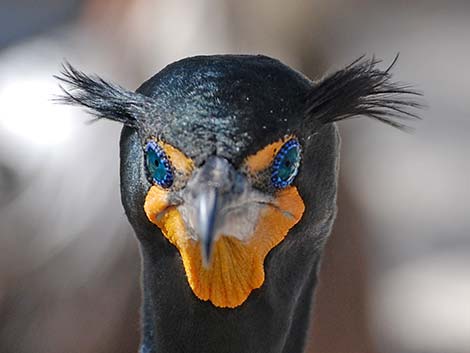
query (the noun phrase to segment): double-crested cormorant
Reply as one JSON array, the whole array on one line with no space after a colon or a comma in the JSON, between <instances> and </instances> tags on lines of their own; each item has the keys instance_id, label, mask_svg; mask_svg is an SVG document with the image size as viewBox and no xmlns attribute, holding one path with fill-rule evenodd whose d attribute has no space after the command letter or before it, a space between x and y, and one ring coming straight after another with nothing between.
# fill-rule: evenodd
<instances>
[{"instance_id":1,"label":"double-crested cormorant","mask_svg":"<svg viewBox=\"0 0 470 353\"><path fill-rule=\"evenodd\" d=\"M356 116L367 116L402 129L400 118L416 118L409 110L419 105L412 99L416 93L405 86L392 82L389 70L378 70L376 60L361 59L315 83L278 61L264 56L193 56L171 64L145 82L134 92L81 72L66 64L60 79L68 85L63 98L65 102L84 106L99 118L110 119L124 124L121 139L121 195L126 214L139 240L143 266L142 353L211 352L249 353L285 353L302 352L309 322L311 302L323 247L332 227L336 211L339 136L334 122Z\"/></svg>"}]
</instances>

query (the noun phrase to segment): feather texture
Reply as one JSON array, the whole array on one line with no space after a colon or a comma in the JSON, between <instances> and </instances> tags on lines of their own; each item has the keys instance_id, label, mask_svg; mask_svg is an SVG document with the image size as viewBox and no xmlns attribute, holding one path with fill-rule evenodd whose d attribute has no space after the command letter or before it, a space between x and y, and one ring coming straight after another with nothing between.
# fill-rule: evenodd
<instances>
[{"instance_id":1,"label":"feather texture","mask_svg":"<svg viewBox=\"0 0 470 353\"><path fill-rule=\"evenodd\" d=\"M307 96L306 116L311 123L317 123L326 124L358 116L366 116L403 130L410 129L401 121L420 118L411 109L421 108L422 104L415 99L422 95L407 85L393 81L390 71L397 61L398 54L390 65L384 72L376 67L381 61L374 58L368 59L362 56L343 69L326 76L318 82Z\"/></svg>"},{"instance_id":2,"label":"feather texture","mask_svg":"<svg viewBox=\"0 0 470 353\"><path fill-rule=\"evenodd\" d=\"M299 106L300 111L304 111L304 117L300 127L314 132L321 125L335 122L353 117L366 116L403 130L411 129L404 123L408 120L419 119L419 116L412 110L424 107L417 99L422 95L407 85L392 80L391 70L397 61L398 54L389 67L383 71L376 67L381 61L374 58L368 58L362 56L346 67L326 76L314 84L307 94L304 107ZM136 128L142 131L153 130L147 125L164 126L173 114L158 114L162 109L153 98L143 94L127 90L115 84L110 83L95 75L88 75L76 69L66 62L60 75L55 77L67 85L68 89L61 87L65 95L58 97L59 102L87 107L98 119L104 118L120 122L128 126Z\"/></svg>"},{"instance_id":3,"label":"feather texture","mask_svg":"<svg viewBox=\"0 0 470 353\"><path fill-rule=\"evenodd\" d=\"M152 110L153 103L151 99L141 94L127 90L115 84L107 82L99 76L90 76L76 69L70 63L63 63L63 69L60 76L54 76L59 80L67 85L70 89L61 88L64 94L57 99L59 102L74 105L79 105L87 108L99 119L104 118L120 122L131 127L138 127L140 118L145 116L146 112Z\"/></svg>"}]
</instances>

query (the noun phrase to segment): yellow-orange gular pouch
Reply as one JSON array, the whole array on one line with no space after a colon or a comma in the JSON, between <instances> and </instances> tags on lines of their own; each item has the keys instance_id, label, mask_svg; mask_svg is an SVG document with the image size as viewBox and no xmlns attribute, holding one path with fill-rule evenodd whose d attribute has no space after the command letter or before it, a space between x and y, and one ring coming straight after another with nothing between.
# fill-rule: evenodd
<instances>
[{"instance_id":1,"label":"yellow-orange gular pouch","mask_svg":"<svg viewBox=\"0 0 470 353\"><path fill-rule=\"evenodd\" d=\"M253 290L261 287L265 279L264 262L268 253L285 238L292 227L301 220L304 210L304 203L296 187L291 184L271 189L269 196L264 196L265 191L259 191L253 186L259 174L269 172L275 167L282 166L284 156L290 151L283 152L287 144L294 145L294 138L290 136L267 146L255 154L247 157L240 169L245 177L244 192L237 197L221 195L217 205L217 212L226 215L214 223L214 235L209 262L204 257L204 252L200 250L203 245L196 226L198 212L197 207L193 210L189 205L171 203L171 194L179 191L184 196L184 187L191 187L191 180L204 177L199 176L191 159L175 148L162 142L157 142L166 155L174 173L174 187L166 188L155 183L151 186L145 199L144 210L149 220L160 228L163 234L179 251L187 277L188 283L195 295L202 300L209 300L214 306L233 308L243 304ZM183 178L187 185L182 182L179 187L177 178ZM245 221L248 225L240 228L236 225ZM222 165L224 171L233 167ZM196 192L195 200L200 200ZM203 186L199 192L205 192ZM196 215L192 218L191 211Z\"/></svg>"}]
</instances>

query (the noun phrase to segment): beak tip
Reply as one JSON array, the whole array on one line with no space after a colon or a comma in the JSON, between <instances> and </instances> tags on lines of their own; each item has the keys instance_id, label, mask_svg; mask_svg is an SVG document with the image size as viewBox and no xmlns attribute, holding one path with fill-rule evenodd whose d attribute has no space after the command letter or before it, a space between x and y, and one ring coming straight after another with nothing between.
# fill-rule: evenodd
<instances>
[{"instance_id":1,"label":"beak tip","mask_svg":"<svg viewBox=\"0 0 470 353\"><path fill-rule=\"evenodd\" d=\"M219 197L218 190L214 188L210 188L206 191L201 193L199 197L199 205L197 225L198 225L201 243L201 252L204 267L209 267L214 243L214 239L216 228L216 222L219 205Z\"/></svg>"},{"instance_id":2,"label":"beak tip","mask_svg":"<svg viewBox=\"0 0 470 353\"><path fill-rule=\"evenodd\" d=\"M212 254L212 241L206 241L201 244L201 248L203 264L204 267L207 268L210 266Z\"/></svg>"}]
</instances>

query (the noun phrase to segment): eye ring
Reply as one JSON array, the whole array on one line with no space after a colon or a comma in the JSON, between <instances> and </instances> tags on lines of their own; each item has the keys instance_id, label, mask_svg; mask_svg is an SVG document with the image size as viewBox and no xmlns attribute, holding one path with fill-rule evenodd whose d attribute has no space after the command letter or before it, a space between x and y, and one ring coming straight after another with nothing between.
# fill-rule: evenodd
<instances>
[{"instance_id":1,"label":"eye ring","mask_svg":"<svg viewBox=\"0 0 470 353\"><path fill-rule=\"evenodd\" d=\"M301 159L301 147L299 141L296 139L291 139L284 144L273 160L271 176L271 180L274 187L278 189L282 189L285 188L291 184L297 175Z\"/></svg>"},{"instance_id":2,"label":"eye ring","mask_svg":"<svg viewBox=\"0 0 470 353\"><path fill-rule=\"evenodd\" d=\"M161 146L156 142L151 140L146 143L145 149L145 162L149 180L153 183L158 185L164 188L168 188L172 186L174 177L172 167L169 159Z\"/></svg>"}]
</instances>

